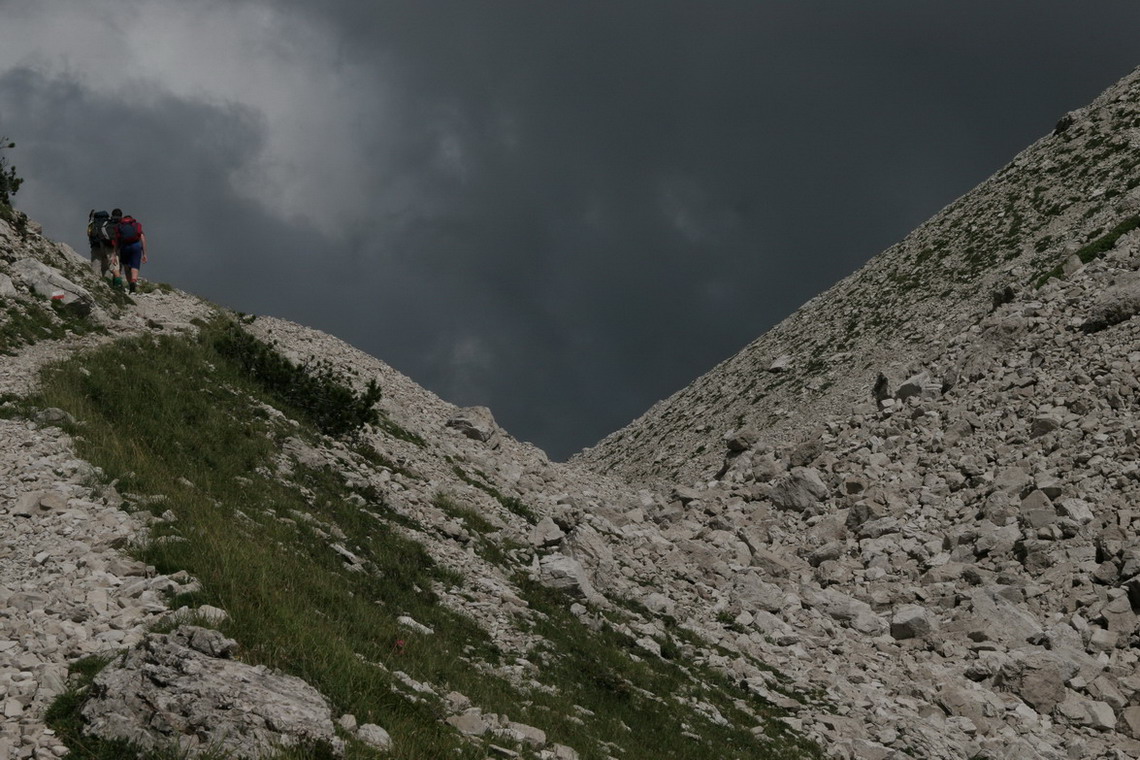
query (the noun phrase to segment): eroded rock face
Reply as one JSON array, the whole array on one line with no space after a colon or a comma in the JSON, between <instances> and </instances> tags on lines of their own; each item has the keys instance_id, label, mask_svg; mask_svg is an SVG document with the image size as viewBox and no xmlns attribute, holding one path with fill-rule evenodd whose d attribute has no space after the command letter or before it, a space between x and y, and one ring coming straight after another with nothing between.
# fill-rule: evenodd
<instances>
[{"instance_id":1,"label":"eroded rock face","mask_svg":"<svg viewBox=\"0 0 1140 760\"><path fill-rule=\"evenodd\" d=\"M446 423L447 427L456 429L469 438L486 443L492 443L499 429L488 407L476 406L458 410Z\"/></svg>"},{"instance_id":2,"label":"eroded rock face","mask_svg":"<svg viewBox=\"0 0 1140 760\"><path fill-rule=\"evenodd\" d=\"M65 277L58 271L33 258L23 258L12 264L12 272L37 294L45 298L58 298L66 305L77 301L90 304L95 301L88 290Z\"/></svg>"},{"instance_id":3,"label":"eroded rock face","mask_svg":"<svg viewBox=\"0 0 1140 760\"><path fill-rule=\"evenodd\" d=\"M309 742L325 743L339 754L344 748L335 734L329 705L322 695L299 678L275 673L262 666L250 666L230 658L237 644L216 631L195 626L181 626L169 634L149 634L140 644L107 666L94 680L92 697L83 710L87 733L106 739L125 739L150 750L176 744L192 758L207 749L220 749L243 758L255 758L275 746L293 746Z\"/></svg>"}]
</instances>

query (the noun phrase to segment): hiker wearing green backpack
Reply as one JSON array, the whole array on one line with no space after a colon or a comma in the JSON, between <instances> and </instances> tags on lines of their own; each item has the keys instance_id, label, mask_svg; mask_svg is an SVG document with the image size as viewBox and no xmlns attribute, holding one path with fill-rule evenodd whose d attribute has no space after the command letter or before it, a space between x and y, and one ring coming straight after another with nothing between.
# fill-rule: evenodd
<instances>
[{"instance_id":1,"label":"hiker wearing green backpack","mask_svg":"<svg viewBox=\"0 0 1140 760\"><path fill-rule=\"evenodd\" d=\"M113 233L113 246L122 270L122 277L118 271L114 272L113 286L121 288L124 275L128 281L129 293L136 293L140 266L147 261L146 242L141 223L129 215L124 215L120 209L115 209L112 213L112 219L116 220Z\"/></svg>"},{"instance_id":2,"label":"hiker wearing green backpack","mask_svg":"<svg viewBox=\"0 0 1140 760\"><path fill-rule=\"evenodd\" d=\"M89 219L87 229L87 234L90 246L90 255L92 270L104 278L110 270L118 268L112 262L114 251L112 217L107 211L97 211L93 209L89 213Z\"/></svg>"}]
</instances>

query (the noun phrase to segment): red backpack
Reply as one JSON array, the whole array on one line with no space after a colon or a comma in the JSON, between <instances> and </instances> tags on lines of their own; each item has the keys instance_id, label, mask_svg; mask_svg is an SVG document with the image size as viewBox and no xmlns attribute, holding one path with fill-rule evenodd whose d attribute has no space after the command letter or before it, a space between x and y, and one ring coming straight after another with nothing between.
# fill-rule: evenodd
<instances>
[{"instance_id":1,"label":"red backpack","mask_svg":"<svg viewBox=\"0 0 1140 760\"><path fill-rule=\"evenodd\" d=\"M119 246L125 246L132 245L139 242L143 234L141 224L131 216L124 216L118 223L116 229L116 239Z\"/></svg>"}]
</instances>

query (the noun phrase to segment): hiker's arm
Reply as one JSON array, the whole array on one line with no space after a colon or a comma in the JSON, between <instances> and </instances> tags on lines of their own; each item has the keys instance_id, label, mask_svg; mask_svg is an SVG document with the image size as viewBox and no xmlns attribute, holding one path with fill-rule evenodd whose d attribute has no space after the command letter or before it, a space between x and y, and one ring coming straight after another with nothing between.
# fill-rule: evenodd
<instances>
[{"instance_id":1,"label":"hiker's arm","mask_svg":"<svg viewBox=\"0 0 1140 760\"><path fill-rule=\"evenodd\" d=\"M142 262L146 263L148 259L146 250L147 250L145 234L140 234L140 239L142 246Z\"/></svg>"}]
</instances>

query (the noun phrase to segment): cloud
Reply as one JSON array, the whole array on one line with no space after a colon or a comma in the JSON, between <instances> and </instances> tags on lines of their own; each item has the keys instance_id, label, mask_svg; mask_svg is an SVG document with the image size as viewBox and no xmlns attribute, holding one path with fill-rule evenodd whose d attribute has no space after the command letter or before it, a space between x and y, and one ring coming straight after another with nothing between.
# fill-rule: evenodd
<instances>
[{"instance_id":1,"label":"cloud","mask_svg":"<svg viewBox=\"0 0 1140 760\"><path fill-rule=\"evenodd\" d=\"M16 3L0 29L0 69L17 67L72 81L78 89L129 107L168 100L199 103L223 110L241 109L262 119L262 140L255 151L236 162L230 176L235 190L281 218L302 218L330 235L368 219L372 203L365 195L377 160L361 153L362 133L385 130L383 72L357 67L340 57L331 30L318 23L299 24L270 4L211 1L191 4L171 2L124 2L120 0L61 0L48 7L41 3Z\"/></svg>"},{"instance_id":2,"label":"cloud","mask_svg":"<svg viewBox=\"0 0 1140 760\"><path fill-rule=\"evenodd\" d=\"M143 272L243 310L285 316L346 338L459 404L486 404L506 428L562 457L608 433L727 356L975 184L1135 65L1132 29L1140 22L1140 5L1113 0L1091 7L1044 0L1029 18L1021 8L974 0L856 4L757 1L532 3L515 0L419 0L406 2L213 0L190 4L164 0L0 0L0 129L19 143L12 160L28 179L17 200L54 235L82 245L81 226L91 205L129 206L144 221L156 255Z\"/></svg>"}]
</instances>

